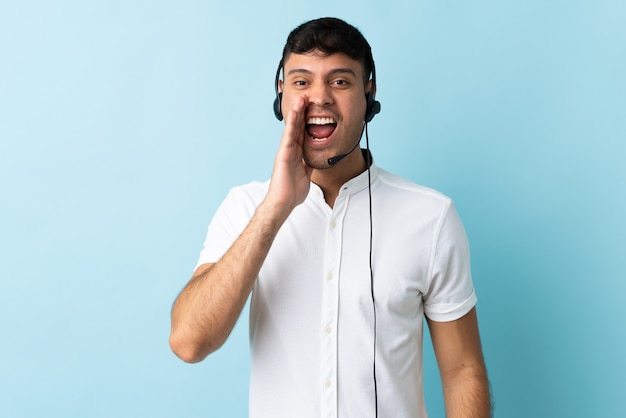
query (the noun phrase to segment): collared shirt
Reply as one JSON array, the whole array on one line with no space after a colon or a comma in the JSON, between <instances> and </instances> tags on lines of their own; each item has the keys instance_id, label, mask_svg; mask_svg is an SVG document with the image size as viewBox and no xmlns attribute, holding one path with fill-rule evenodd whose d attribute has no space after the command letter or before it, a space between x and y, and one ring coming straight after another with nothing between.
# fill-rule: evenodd
<instances>
[{"instance_id":1,"label":"collared shirt","mask_svg":"<svg viewBox=\"0 0 626 418\"><path fill-rule=\"evenodd\" d=\"M380 418L426 418L422 382L422 354L423 314L436 321L450 321L465 315L476 303L470 272L469 251L465 231L450 199L437 192L402 179L372 165L370 169L372 209L370 213L367 171L343 184L332 208L327 205L320 187L312 183L305 203L296 207L277 235L254 286L250 309L251 374L249 410L251 418L374 418L376 399ZM198 265L218 261L246 226L268 190L269 182L256 182L232 189L211 222ZM372 229L372 268L370 272L370 218Z\"/></svg>"}]
</instances>

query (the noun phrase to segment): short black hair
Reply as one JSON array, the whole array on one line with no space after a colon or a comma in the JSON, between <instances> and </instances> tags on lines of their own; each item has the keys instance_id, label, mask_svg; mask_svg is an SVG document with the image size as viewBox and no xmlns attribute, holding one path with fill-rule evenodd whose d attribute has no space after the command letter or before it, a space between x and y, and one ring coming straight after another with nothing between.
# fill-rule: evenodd
<instances>
[{"instance_id":1,"label":"short black hair","mask_svg":"<svg viewBox=\"0 0 626 418\"><path fill-rule=\"evenodd\" d=\"M304 54L317 50L326 55L337 53L343 53L362 64L364 71L364 82L368 81L374 70L374 63L370 45L360 31L353 26L338 18L327 17L313 20L304 23L295 28L289 35L283 50L281 65L285 63L291 53Z\"/></svg>"}]
</instances>

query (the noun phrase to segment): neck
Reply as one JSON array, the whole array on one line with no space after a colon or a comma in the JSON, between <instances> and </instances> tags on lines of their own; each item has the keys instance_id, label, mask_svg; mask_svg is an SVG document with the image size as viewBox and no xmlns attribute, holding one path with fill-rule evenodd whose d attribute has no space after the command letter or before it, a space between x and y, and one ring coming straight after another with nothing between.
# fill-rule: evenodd
<instances>
[{"instance_id":1,"label":"neck","mask_svg":"<svg viewBox=\"0 0 626 418\"><path fill-rule=\"evenodd\" d=\"M317 169L313 171L311 179L313 183L317 184L323 191L325 200L330 207L333 207L336 198L342 185L351 179L359 175L367 169L367 164L361 152L355 151L346 157L335 166L324 169Z\"/></svg>"}]
</instances>

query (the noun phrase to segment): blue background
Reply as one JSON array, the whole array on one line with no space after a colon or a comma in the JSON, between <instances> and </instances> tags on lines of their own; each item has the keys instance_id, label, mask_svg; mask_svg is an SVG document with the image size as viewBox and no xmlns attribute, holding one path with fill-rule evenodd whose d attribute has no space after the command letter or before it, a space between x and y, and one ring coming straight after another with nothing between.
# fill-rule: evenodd
<instances>
[{"instance_id":1,"label":"blue background","mask_svg":"<svg viewBox=\"0 0 626 418\"><path fill-rule=\"evenodd\" d=\"M168 351L169 306L192 273L210 218L231 185L269 177L282 126L272 117L273 77L287 33L302 21L326 15L341 17L360 28L373 46L382 111L370 125L370 144L379 166L449 194L455 201L469 234L483 343L499 417L625 417L626 371L625 292L626 214L626 3L619 1L398 1L323 0L318 2L164 1L26 1L0 3L0 417L240 417L246 415L248 367L247 320L243 317L224 348L198 365L186 365ZM425 373L427 402L432 417L444 416L433 350L426 349Z\"/></svg>"}]
</instances>

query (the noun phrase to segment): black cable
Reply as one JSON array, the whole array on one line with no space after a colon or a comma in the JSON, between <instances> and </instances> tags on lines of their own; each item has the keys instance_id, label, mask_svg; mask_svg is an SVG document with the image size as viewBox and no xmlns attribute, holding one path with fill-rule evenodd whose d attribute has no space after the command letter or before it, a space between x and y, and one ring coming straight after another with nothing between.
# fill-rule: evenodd
<instances>
[{"instance_id":1,"label":"black cable","mask_svg":"<svg viewBox=\"0 0 626 418\"><path fill-rule=\"evenodd\" d=\"M377 328L376 305L374 293L374 279L372 262L373 244L372 197L371 186L371 174L370 167L372 163L371 153L369 148L368 125L366 122L365 127L366 140L367 158L368 184L369 210L370 233L369 254L370 284L372 302L374 317L374 340L373 347L373 372L375 401L375 417L378 418L378 397L377 390L376 367L377 332Z\"/></svg>"}]
</instances>

